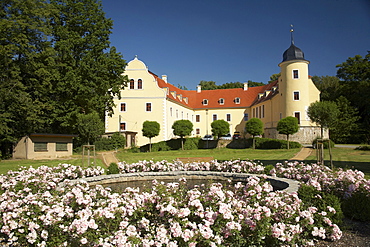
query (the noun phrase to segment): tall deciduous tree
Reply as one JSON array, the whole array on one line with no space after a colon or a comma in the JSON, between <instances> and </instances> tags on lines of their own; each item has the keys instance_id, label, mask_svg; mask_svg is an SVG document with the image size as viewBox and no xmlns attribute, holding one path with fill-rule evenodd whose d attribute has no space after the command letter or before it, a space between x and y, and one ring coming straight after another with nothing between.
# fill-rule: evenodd
<instances>
[{"instance_id":1,"label":"tall deciduous tree","mask_svg":"<svg viewBox=\"0 0 370 247\"><path fill-rule=\"evenodd\" d=\"M246 122L246 127L245 125L246 131L246 132L252 135L253 141L253 149L255 149L255 136L262 135L263 133L263 123L260 119L256 118L252 118Z\"/></svg>"},{"instance_id":2,"label":"tall deciduous tree","mask_svg":"<svg viewBox=\"0 0 370 247\"><path fill-rule=\"evenodd\" d=\"M120 75L124 72L125 62L114 47L110 47L109 38L112 21L104 16L100 2L93 0L53 0L49 1L39 0L7 0L0 3L0 119L5 121L0 121L0 148L3 153L9 153L8 147L22 136L34 132L65 133L78 133L77 124L77 114L88 114L94 112L98 112L102 120L105 112L111 113L113 108L113 97L118 95L120 90L128 80Z\"/></svg>"},{"instance_id":3,"label":"tall deciduous tree","mask_svg":"<svg viewBox=\"0 0 370 247\"><path fill-rule=\"evenodd\" d=\"M182 150L184 150L184 143L183 138L186 136L190 135L193 129L193 125L191 121L187 120L178 120L173 123L172 127L174 135L182 137L181 138L181 142Z\"/></svg>"},{"instance_id":4,"label":"tall deciduous tree","mask_svg":"<svg viewBox=\"0 0 370 247\"><path fill-rule=\"evenodd\" d=\"M313 75L312 80L317 88L320 92L320 101L335 101L339 96L341 92L341 87L340 82L338 77L334 76L314 76Z\"/></svg>"},{"instance_id":5,"label":"tall deciduous tree","mask_svg":"<svg viewBox=\"0 0 370 247\"><path fill-rule=\"evenodd\" d=\"M216 82L212 81L201 81L199 85L201 86L202 90L208 90L223 89L240 88L244 88L244 83L238 82L231 82L220 85L216 85ZM248 80L248 87L262 86L265 85L264 83L260 82L254 82L250 80Z\"/></svg>"},{"instance_id":6,"label":"tall deciduous tree","mask_svg":"<svg viewBox=\"0 0 370 247\"><path fill-rule=\"evenodd\" d=\"M337 76L341 79L342 89L342 95L345 96L358 111L361 118L360 121L361 128L363 132L365 137L364 141L370 142L370 76L370 50L365 57L358 55L348 58L346 62L338 65Z\"/></svg>"},{"instance_id":7,"label":"tall deciduous tree","mask_svg":"<svg viewBox=\"0 0 370 247\"><path fill-rule=\"evenodd\" d=\"M113 105L113 97L118 95L127 80L121 75L124 70L125 62L115 48L110 46L109 37L113 24L111 19L107 19L102 9L101 2L94 0L84 0L80 1L68 0L50 0L56 12L53 16L51 25L52 29L52 40L56 55L56 66L57 74L53 83L52 97L56 99L55 110L53 116L55 120L54 127L62 132L74 132L74 117L80 113L88 113L95 111L100 113L102 119L105 112L112 113Z\"/></svg>"},{"instance_id":8,"label":"tall deciduous tree","mask_svg":"<svg viewBox=\"0 0 370 247\"><path fill-rule=\"evenodd\" d=\"M359 140L354 140L358 131L359 127L358 122L360 118L356 109L350 105L350 103L344 96L340 96L336 101L339 112L338 116L331 129L330 136L336 143L354 143Z\"/></svg>"},{"instance_id":9,"label":"tall deciduous tree","mask_svg":"<svg viewBox=\"0 0 370 247\"><path fill-rule=\"evenodd\" d=\"M151 138L158 136L160 131L160 125L158 122L154 121L145 121L143 124L142 133L143 131L143 136L149 138L149 150L151 153Z\"/></svg>"},{"instance_id":10,"label":"tall deciduous tree","mask_svg":"<svg viewBox=\"0 0 370 247\"><path fill-rule=\"evenodd\" d=\"M78 114L77 116L77 120L76 124L78 131L80 135L79 138L84 142L90 145L90 142L94 142L98 137L104 133L104 123L99 116L100 115L96 112L91 112L93 113L85 114Z\"/></svg>"},{"instance_id":11,"label":"tall deciduous tree","mask_svg":"<svg viewBox=\"0 0 370 247\"><path fill-rule=\"evenodd\" d=\"M211 123L211 125L212 129L211 129L213 136L217 136L218 138L218 139L223 135L224 135L228 134L230 130L229 129L229 123L224 120L216 120Z\"/></svg>"},{"instance_id":12,"label":"tall deciduous tree","mask_svg":"<svg viewBox=\"0 0 370 247\"><path fill-rule=\"evenodd\" d=\"M298 119L294 117L290 116L287 117L282 119L278 122L277 127L277 131L281 134L283 134L287 136L287 147L289 150L289 135L291 135L297 133L299 129L298 123Z\"/></svg>"},{"instance_id":13,"label":"tall deciduous tree","mask_svg":"<svg viewBox=\"0 0 370 247\"><path fill-rule=\"evenodd\" d=\"M339 113L337 106L335 102L327 101L319 101L321 102L316 101L316 102L311 103L307 111L308 116L312 122L314 122L320 126L321 130L321 138L323 138L323 132L324 128L326 128L331 129L329 128L333 126Z\"/></svg>"}]
</instances>

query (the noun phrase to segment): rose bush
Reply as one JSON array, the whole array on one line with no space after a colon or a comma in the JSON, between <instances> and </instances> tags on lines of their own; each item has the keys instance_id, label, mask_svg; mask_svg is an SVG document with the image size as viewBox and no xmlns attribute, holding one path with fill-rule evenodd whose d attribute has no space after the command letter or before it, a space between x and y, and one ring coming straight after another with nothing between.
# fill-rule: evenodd
<instances>
[{"instance_id":1,"label":"rose bush","mask_svg":"<svg viewBox=\"0 0 370 247\"><path fill-rule=\"evenodd\" d=\"M2 246L252 246L277 246L314 245L314 239L325 239L336 240L341 237L341 230L327 216L335 214L330 206L325 210L319 210L315 207L305 207L296 194L279 191L272 191L271 185L262 179L250 176L246 184L224 185L213 183L207 187L200 185L188 191L185 178L178 182L165 184L153 181L152 190L142 191L136 188L128 188L122 193L117 193L101 186L90 186L85 182L71 182L72 179L101 175L105 170L98 168L83 168L65 164L61 164L56 167L46 167L23 169L0 176L1 189L0 194L0 242ZM291 177L321 189L330 190L348 197L359 188L369 190L369 184L358 171L332 171L323 166L288 163L278 164L270 172L277 176ZM235 160L237 161L192 163L143 161L133 164L119 163L120 172L194 170L207 170L264 174L264 167L259 163Z\"/></svg>"}]
</instances>

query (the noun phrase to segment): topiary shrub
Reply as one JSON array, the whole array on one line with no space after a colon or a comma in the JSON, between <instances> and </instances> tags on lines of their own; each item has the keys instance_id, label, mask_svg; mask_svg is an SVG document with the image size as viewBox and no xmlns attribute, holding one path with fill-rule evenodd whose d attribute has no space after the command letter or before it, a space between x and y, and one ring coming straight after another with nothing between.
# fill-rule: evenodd
<instances>
[{"instance_id":1,"label":"topiary shrub","mask_svg":"<svg viewBox=\"0 0 370 247\"><path fill-rule=\"evenodd\" d=\"M112 174L119 174L120 172L119 168L117 164L112 162L107 169L106 172L107 175Z\"/></svg>"},{"instance_id":2,"label":"topiary shrub","mask_svg":"<svg viewBox=\"0 0 370 247\"><path fill-rule=\"evenodd\" d=\"M327 215L325 217L331 219L332 223L339 225L342 224L343 217L343 213L341 207L341 201L336 195L317 190L315 187L303 184L302 184L298 191L298 197L302 200L303 204L303 211L311 207L316 207L319 212L325 211ZM316 219L315 218L316 224L322 224L324 220L323 216Z\"/></svg>"},{"instance_id":3,"label":"topiary shrub","mask_svg":"<svg viewBox=\"0 0 370 247\"><path fill-rule=\"evenodd\" d=\"M342 208L344 213L347 217L355 219L361 221L370 221L370 197L365 189L361 189L351 194L351 196L347 198L342 201Z\"/></svg>"}]
</instances>

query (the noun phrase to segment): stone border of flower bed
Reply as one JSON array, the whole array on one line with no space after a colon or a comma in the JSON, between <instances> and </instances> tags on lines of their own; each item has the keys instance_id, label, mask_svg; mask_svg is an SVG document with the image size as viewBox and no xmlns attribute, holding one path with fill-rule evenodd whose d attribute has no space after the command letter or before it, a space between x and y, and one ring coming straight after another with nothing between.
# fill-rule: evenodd
<instances>
[{"instance_id":1,"label":"stone border of flower bed","mask_svg":"<svg viewBox=\"0 0 370 247\"><path fill-rule=\"evenodd\" d=\"M143 172L131 173L117 174L103 175L78 179L73 181L85 181L91 185L104 185L123 182L150 180L178 179L182 177L189 179L202 179L206 180L225 179L231 179L234 181L245 181L248 177L253 176L264 178L269 181L274 188L290 193L297 192L299 187L299 182L295 180L284 178L268 176L261 174L238 173L226 172L200 171L172 171L170 172Z\"/></svg>"}]
</instances>

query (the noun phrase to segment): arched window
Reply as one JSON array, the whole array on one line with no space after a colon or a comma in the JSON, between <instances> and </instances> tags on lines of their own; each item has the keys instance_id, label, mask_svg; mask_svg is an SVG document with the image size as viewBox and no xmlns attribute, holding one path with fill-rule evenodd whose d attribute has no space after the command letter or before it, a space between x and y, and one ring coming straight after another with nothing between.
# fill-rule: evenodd
<instances>
[{"instance_id":1,"label":"arched window","mask_svg":"<svg viewBox=\"0 0 370 247\"><path fill-rule=\"evenodd\" d=\"M142 83L142 79L138 79L138 89L142 89L142 85L143 87Z\"/></svg>"},{"instance_id":2,"label":"arched window","mask_svg":"<svg viewBox=\"0 0 370 247\"><path fill-rule=\"evenodd\" d=\"M203 104L204 105L208 105L208 99L203 99L202 105Z\"/></svg>"},{"instance_id":3,"label":"arched window","mask_svg":"<svg viewBox=\"0 0 370 247\"><path fill-rule=\"evenodd\" d=\"M134 89L134 79L130 79L130 89Z\"/></svg>"}]
</instances>

